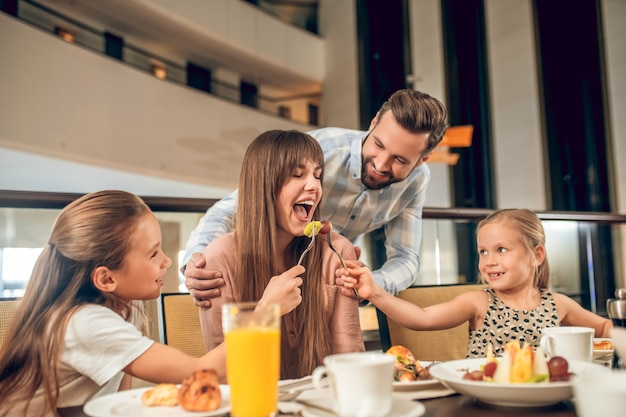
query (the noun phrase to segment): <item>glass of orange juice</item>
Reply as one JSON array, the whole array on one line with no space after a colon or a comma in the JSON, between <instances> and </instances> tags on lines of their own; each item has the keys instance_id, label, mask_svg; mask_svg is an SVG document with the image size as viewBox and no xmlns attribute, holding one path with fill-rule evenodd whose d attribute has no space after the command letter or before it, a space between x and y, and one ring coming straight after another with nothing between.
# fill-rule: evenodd
<instances>
[{"instance_id":1,"label":"glass of orange juice","mask_svg":"<svg viewBox=\"0 0 626 417\"><path fill-rule=\"evenodd\" d=\"M230 389L231 417L269 417L277 414L278 391L278 383L280 371L280 309L278 304L271 304L259 305L253 302L224 304L222 308L223 329L225 334L226 352L227 378Z\"/></svg>"}]
</instances>

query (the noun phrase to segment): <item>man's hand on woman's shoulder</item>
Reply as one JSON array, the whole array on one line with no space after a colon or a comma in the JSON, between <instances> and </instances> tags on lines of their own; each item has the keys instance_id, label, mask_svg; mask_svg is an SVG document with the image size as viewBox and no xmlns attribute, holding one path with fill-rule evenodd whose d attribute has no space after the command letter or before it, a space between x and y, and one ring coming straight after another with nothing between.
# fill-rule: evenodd
<instances>
[{"instance_id":1,"label":"man's hand on woman's shoulder","mask_svg":"<svg viewBox=\"0 0 626 417\"><path fill-rule=\"evenodd\" d=\"M194 253L189 260L185 269L185 284L193 298L195 304L199 307L207 308L211 307L211 298L219 297L221 293L219 288L225 284L220 271L214 270L209 270L205 269L206 261L201 253Z\"/></svg>"}]
</instances>

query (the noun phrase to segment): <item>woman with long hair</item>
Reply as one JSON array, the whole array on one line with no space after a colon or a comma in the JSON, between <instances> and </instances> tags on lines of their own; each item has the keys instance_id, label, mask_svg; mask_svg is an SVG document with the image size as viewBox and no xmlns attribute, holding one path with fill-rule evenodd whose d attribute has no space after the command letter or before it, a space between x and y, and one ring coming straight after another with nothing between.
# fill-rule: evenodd
<instances>
[{"instance_id":1,"label":"woman with long hair","mask_svg":"<svg viewBox=\"0 0 626 417\"><path fill-rule=\"evenodd\" d=\"M319 206L322 196L322 187L324 156L318 142L308 134L296 131L273 130L262 133L250 145L245 153L239 181L238 204L234 231L217 238L204 251L207 268L221 271L225 284L219 297L212 299L211 308L201 309L201 322L206 346L210 349L223 342L220 307L226 302L259 300L269 278L293 267L311 240L303 231L311 221L319 221ZM321 364L324 357L332 353L365 351L359 321L357 300L341 294L335 282L335 272L340 265L338 259L321 237L314 235L315 243L311 251L306 254L302 263L306 270L302 276L302 303L282 318L281 345L281 378L297 378L310 374L315 367ZM334 245L345 259L357 259L354 247L346 238L334 233L331 237Z\"/></svg>"}]
</instances>

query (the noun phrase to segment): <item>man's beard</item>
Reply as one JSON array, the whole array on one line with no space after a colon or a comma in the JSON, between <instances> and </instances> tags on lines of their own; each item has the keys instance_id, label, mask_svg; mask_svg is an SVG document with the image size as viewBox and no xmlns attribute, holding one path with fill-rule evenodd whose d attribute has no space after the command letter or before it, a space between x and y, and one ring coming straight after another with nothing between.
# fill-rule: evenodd
<instances>
[{"instance_id":1,"label":"man's beard","mask_svg":"<svg viewBox=\"0 0 626 417\"><path fill-rule=\"evenodd\" d=\"M379 181L375 181L369 173L369 167L373 168L373 164L370 159L365 159L362 164L361 180L363 185L367 188L371 190L379 190L385 188L394 183L401 181L396 179L392 174L387 174L388 178L387 180L381 182Z\"/></svg>"}]
</instances>

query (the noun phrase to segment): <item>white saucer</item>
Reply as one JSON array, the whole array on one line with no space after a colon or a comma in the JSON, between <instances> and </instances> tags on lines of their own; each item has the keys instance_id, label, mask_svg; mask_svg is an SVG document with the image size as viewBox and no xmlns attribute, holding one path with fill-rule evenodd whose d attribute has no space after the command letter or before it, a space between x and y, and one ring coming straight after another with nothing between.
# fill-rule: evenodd
<instances>
[{"instance_id":1,"label":"white saucer","mask_svg":"<svg viewBox=\"0 0 626 417\"><path fill-rule=\"evenodd\" d=\"M380 417L421 417L425 412L425 408L422 403L405 399L393 398L392 405L392 409L386 415ZM301 410L303 417L329 417L336 416L335 414L312 407L308 406L304 406ZM327 402L319 405L329 406Z\"/></svg>"}]
</instances>

